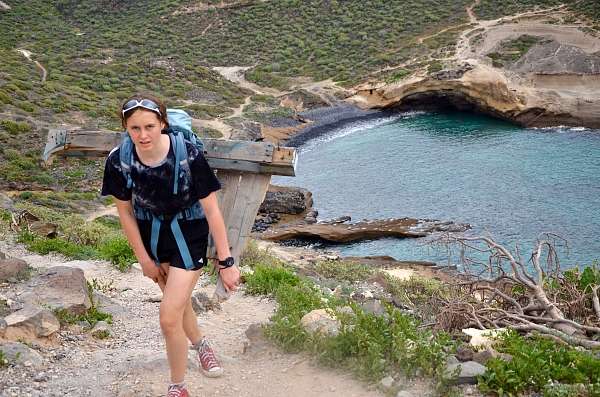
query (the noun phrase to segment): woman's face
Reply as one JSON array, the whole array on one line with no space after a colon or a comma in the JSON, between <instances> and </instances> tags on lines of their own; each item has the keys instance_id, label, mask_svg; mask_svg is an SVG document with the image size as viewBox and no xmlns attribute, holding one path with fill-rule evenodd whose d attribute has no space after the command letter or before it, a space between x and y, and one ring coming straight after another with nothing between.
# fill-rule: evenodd
<instances>
[{"instance_id":1,"label":"woman's face","mask_svg":"<svg viewBox=\"0 0 600 397\"><path fill-rule=\"evenodd\" d=\"M160 143L162 130L165 126L156 113L152 111L139 108L132 111L135 112L129 116L126 122L126 128L133 142L138 150L147 151L151 151L157 147Z\"/></svg>"}]
</instances>

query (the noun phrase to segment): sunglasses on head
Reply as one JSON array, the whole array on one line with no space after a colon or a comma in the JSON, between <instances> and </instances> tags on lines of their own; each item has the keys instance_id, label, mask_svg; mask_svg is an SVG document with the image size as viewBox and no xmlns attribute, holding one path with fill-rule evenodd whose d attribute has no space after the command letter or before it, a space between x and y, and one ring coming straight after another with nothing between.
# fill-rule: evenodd
<instances>
[{"instance_id":1,"label":"sunglasses on head","mask_svg":"<svg viewBox=\"0 0 600 397\"><path fill-rule=\"evenodd\" d=\"M132 99L125 103L122 108L122 114L125 115L129 111L139 107L152 111L156 112L160 116L162 115L160 110L160 106L153 101L148 99L142 99L140 100L136 99Z\"/></svg>"}]
</instances>

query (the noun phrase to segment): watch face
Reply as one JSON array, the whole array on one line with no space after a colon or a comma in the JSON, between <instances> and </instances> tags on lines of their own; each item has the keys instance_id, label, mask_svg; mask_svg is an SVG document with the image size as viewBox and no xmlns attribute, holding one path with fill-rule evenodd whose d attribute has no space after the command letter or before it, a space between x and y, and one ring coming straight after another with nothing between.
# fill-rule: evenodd
<instances>
[{"instance_id":1,"label":"watch face","mask_svg":"<svg viewBox=\"0 0 600 397\"><path fill-rule=\"evenodd\" d=\"M222 261L221 260L221 265L228 267L229 267L233 266L235 262L233 257L229 257Z\"/></svg>"}]
</instances>

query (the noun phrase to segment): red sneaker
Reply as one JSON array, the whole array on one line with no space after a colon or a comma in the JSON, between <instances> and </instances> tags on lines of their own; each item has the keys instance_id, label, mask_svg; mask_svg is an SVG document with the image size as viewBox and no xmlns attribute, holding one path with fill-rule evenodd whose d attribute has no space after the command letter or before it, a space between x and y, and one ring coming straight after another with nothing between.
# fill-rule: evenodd
<instances>
[{"instance_id":1,"label":"red sneaker","mask_svg":"<svg viewBox=\"0 0 600 397\"><path fill-rule=\"evenodd\" d=\"M188 392L184 386L174 385L170 385L172 386L169 386L167 397L190 397L189 393Z\"/></svg>"},{"instance_id":2,"label":"red sneaker","mask_svg":"<svg viewBox=\"0 0 600 397\"><path fill-rule=\"evenodd\" d=\"M203 338L201 342L197 346L198 361L199 361L201 370L205 376L212 378L221 377L223 370L218 361L210 344L206 338Z\"/></svg>"}]
</instances>

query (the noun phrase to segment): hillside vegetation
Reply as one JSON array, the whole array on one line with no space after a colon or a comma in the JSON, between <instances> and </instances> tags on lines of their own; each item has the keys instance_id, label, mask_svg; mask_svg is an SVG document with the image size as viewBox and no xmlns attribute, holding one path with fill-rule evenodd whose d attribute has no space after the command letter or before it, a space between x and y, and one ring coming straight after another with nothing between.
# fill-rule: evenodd
<instances>
[{"instance_id":1,"label":"hillside vegetation","mask_svg":"<svg viewBox=\"0 0 600 397\"><path fill-rule=\"evenodd\" d=\"M91 170L79 171L90 163L69 160L61 169L42 170L38 164L46 133L42 128L61 122L91 128L120 128L115 110L125 97L136 91L152 91L167 99L168 106L184 106L197 118L205 119L231 114L253 93L225 79L211 68L215 66L247 66L246 78L259 84L284 90L294 85L298 78L317 80L331 79L348 87L372 77L388 81L404 77L415 67L428 67L431 72L443 67L438 60L451 55L458 35L469 26L465 7L472 4L472 0L411 0L407 1L355 0L206 1L174 0L157 2L148 0L123 1L117 0L62 0L48 1L34 0L26 2L9 2L11 9L0 12L0 58L0 117L3 121L0 125L0 186L16 189L72 186L93 189L95 184L84 183L85 178L97 179L98 173ZM559 0L517 1L482 0L474 9L479 18L484 18L559 5ZM600 15L600 4L594 0L566 2L568 7L597 20ZM36 61L48 72L42 83L42 73ZM385 69L401 64L410 66L391 70Z\"/></svg>"}]
</instances>

